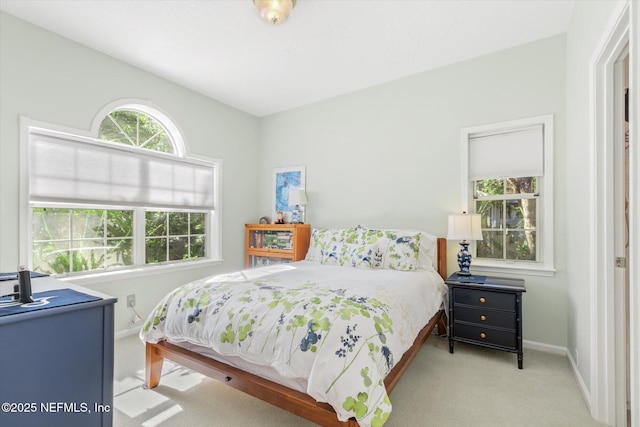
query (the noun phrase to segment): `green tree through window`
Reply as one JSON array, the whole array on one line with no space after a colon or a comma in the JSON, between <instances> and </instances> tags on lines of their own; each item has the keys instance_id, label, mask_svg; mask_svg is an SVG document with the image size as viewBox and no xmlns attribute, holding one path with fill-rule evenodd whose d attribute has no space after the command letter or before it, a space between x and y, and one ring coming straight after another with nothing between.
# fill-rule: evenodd
<instances>
[{"instance_id":1,"label":"green tree through window","mask_svg":"<svg viewBox=\"0 0 640 427\"><path fill-rule=\"evenodd\" d=\"M197 212L164 212L148 211L145 216L145 233L146 263L151 264L161 262L205 257L205 232L206 214Z\"/></svg>"},{"instance_id":2,"label":"green tree through window","mask_svg":"<svg viewBox=\"0 0 640 427\"><path fill-rule=\"evenodd\" d=\"M131 110L119 110L110 112L100 124L98 138L108 141L166 153L174 154L174 146L169 135L164 126L152 117L143 113Z\"/></svg>"},{"instance_id":3,"label":"green tree through window","mask_svg":"<svg viewBox=\"0 0 640 427\"><path fill-rule=\"evenodd\" d=\"M96 270L104 270L129 266L133 264L133 210L127 210L49 208L33 208L33 246L32 258L33 270L49 274L58 274Z\"/></svg>"},{"instance_id":4,"label":"green tree through window","mask_svg":"<svg viewBox=\"0 0 640 427\"><path fill-rule=\"evenodd\" d=\"M480 258L537 261L537 214L538 210L537 189L537 177L519 177L517 178L494 179L475 181L475 195L476 213L481 214L483 240L478 243L476 256Z\"/></svg>"}]
</instances>

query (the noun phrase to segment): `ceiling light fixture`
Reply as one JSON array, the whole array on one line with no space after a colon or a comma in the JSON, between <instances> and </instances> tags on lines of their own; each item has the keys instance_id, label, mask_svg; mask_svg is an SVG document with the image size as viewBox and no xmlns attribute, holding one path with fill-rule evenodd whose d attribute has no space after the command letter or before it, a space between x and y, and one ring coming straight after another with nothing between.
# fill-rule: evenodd
<instances>
[{"instance_id":1,"label":"ceiling light fixture","mask_svg":"<svg viewBox=\"0 0 640 427\"><path fill-rule=\"evenodd\" d=\"M266 21L275 25L286 21L290 14L296 3L296 0L253 0L253 1L261 16Z\"/></svg>"}]
</instances>

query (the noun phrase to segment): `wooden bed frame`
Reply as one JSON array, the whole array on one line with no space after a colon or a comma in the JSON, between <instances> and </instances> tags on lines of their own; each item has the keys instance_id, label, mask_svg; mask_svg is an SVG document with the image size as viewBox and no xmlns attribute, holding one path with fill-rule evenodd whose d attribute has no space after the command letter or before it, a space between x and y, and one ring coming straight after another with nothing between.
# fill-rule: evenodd
<instances>
[{"instance_id":1,"label":"wooden bed frame","mask_svg":"<svg viewBox=\"0 0 640 427\"><path fill-rule=\"evenodd\" d=\"M167 359L224 383L229 386L244 392L322 426L356 427L358 424L354 417L344 422L338 420L334 409L328 404L318 402L306 394L199 354L170 343L163 341L156 344L146 343L145 386L149 388L155 388L159 383L164 359ZM437 325L440 335L446 334L446 322L444 311L441 310L432 317L429 322L420 332L412 345L386 377L384 383L389 395L422 346ZM437 269L442 278L446 278L446 239L437 238Z\"/></svg>"}]
</instances>

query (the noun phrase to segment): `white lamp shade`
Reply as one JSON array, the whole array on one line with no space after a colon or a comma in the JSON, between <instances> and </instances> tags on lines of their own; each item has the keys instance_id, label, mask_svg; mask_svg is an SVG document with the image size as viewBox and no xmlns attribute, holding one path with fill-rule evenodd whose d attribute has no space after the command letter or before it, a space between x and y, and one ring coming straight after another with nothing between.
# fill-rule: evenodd
<instances>
[{"instance_id":1,"label":"white lamp shade","mask_svg":"<svg viewBox=\"0 0 640 427\"><path fill-rule=\"evenodd\" d=\"M468 214L464 213L462 214L451 214L448 218L448 229L447 240L483 240L481 228L481 214Z\"/></svg>"},{"instance_id":2,"label":"white lamp shade","mask_svg":"<svg viewBox=\"0 0 640 427\"><path fill-rule=\"evenodd\" d=\"M305 190L299 189L295 190L291 190L289 193L288 204L290 206L302 205L306 205L307 201L306 197Z\"/></svg>"}]
</instances>

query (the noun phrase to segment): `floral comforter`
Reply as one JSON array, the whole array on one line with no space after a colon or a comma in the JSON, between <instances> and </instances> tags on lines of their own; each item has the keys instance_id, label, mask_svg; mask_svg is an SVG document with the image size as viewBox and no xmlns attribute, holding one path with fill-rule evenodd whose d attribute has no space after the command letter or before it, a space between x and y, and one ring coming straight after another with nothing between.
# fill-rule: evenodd
<instances>
[{"instance_id":1,"label":"floral comforter","mask_svg":"<svg viewBox=\"0 0 640 427\"><path fill-rule=\"evenodd\" d=\"M302 261L295 263L254 269L202 279L175 289L160 302L147 319L140 333L141 340L155 343L167 339L175 343L187 342L211 348L220 354L237 356L254 364L272 366L283 378L304 379L307 383L307 393L318 401L330 403L342 421L354 416L361 426L382 426L391 412L391 405L383 383L384 378L414 341L416 335L441 306L446 290L442 280L435 271L402 272L390 270L363 270L354 268L322 265L316 262Z\"/></svg>"}]
</instances>

